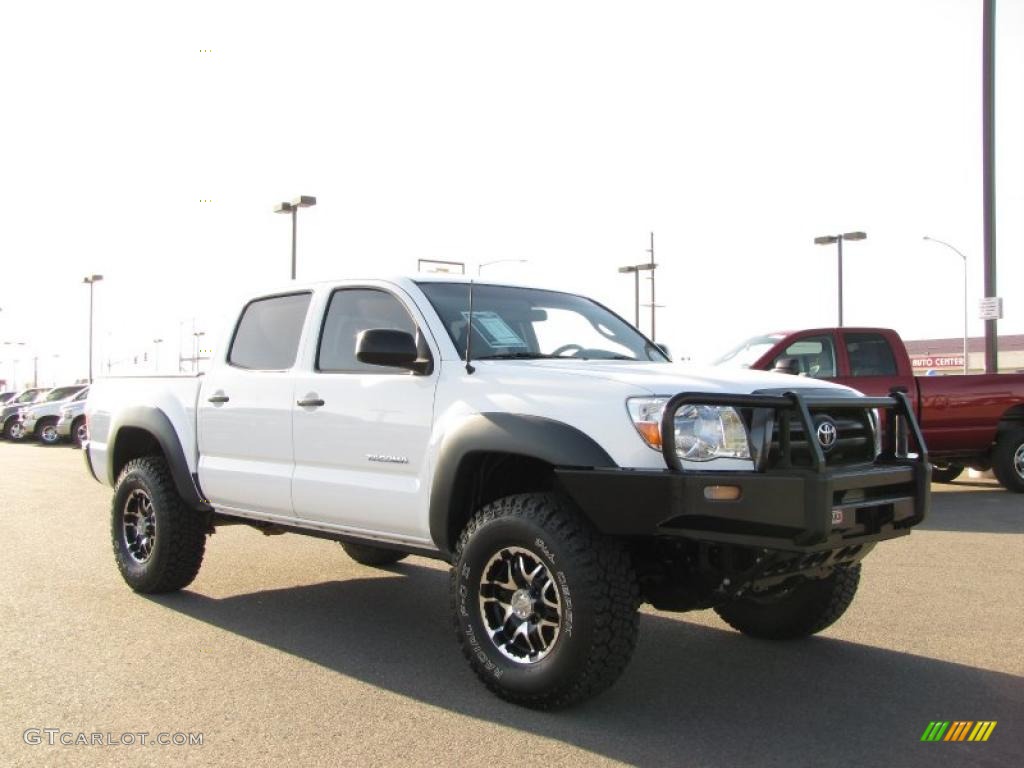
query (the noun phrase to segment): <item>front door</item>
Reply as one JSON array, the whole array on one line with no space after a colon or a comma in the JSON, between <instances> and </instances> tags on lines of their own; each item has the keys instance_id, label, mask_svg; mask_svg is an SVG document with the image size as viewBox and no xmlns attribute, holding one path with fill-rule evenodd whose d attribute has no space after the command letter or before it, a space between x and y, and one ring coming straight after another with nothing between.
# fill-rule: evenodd
<instances>
[{"instance_id":1,"label":"front door","mask_svg":"<svg viewBox=\"0 0 1024 768\"><path fill-rule=\"evenodd\" d=\"M403 369L364 364L355 358L356 338L361 331L371 329L396 329L415 334L423 356L439 357L422 330L426 327L413 304L405 296L377 287L345 287L332 292L311 371L305 371L295 381L294 420L295 469L292 492L295 514L300 519L328 524L358 533L382 532L390 537L429 543L426 499L430 481L425 461L431 429L437 371L422 376Z\"/></svg>"}]
</instances>

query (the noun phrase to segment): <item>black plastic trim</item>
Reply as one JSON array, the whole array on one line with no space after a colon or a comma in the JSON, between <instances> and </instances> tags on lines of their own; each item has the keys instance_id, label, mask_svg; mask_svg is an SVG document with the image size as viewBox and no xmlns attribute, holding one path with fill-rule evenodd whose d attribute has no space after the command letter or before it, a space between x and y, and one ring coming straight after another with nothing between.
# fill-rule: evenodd
<instances>
[{"instance_id":1,"label":"black plastic trim","mask_svg":"<svg viewBox=\"0 0 1024 768\"><path fill-rule=\"evenodd\" d=\"M127 408L120 412L117 422L111 425L108 452L107 470L108 482L111 486L115 485L117 479L114 475L114 471L117 441L120 430L127 428L136 428L148 432L156 439L166 460L179 495L193 508L203 511L211 511L209 503L202 495L189 470L185 455L176 431L172 423L163 411L154 407L136 406Z\"/></svg>"},{"instance_id":2,"label":"black plastic trim","mask_svg":"<svg viewBox=\"0 0 1024 768\"><path fill-rule=\"evenodd\" d=\"M460 466L467 457L475 453L493 452L524 456L542 461L556 467L612 468L617 466L607 452L591 438L578 429L565 423L540 417L502 413L481 413L468 418L457 428L445 436L439 449L433 478L429 509L431 539L443 554L450 555L456 543L449 529L454 487Z\"/></svg>"}]
</instances>

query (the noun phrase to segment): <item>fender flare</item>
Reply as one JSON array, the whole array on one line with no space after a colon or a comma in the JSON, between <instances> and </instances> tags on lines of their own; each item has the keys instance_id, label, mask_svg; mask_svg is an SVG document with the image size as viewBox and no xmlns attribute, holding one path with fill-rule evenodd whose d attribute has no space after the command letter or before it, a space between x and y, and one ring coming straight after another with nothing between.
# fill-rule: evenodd
<instances>
[{"instance_id":1,"label":"fender flare","mask_svg":"<svg viewBox=\"0 0 1024 768\"><path fill-rule=\"evenodd\" d=\"M113 487L117 482L114 472L117 443L120 431L125 428L138 428L152 435L159 445L166 460L177 491L189 506L198 510L208 511L212 508L201 494L196 481L190 473L184 451L177 433L167 415L159 407L135 406L121 410L115 423L111 425L108 451L110 459L107 463L107 483Z\"/></svg>"},{"instance_id":2,"label":"fender flare","mask_svg":"<svg viewBox=\"0 0 1024 768\"><path fill-rule=\"evenodd\" d=\"M476 414L466 419L443 437L437 453L433 473L429 506L429 526L432 541L444 555L451 556L457 535L450 532L449 525L456 480L463 461L472 454L490 452L511 454L537 459L556 467L588 468L592 467L613 468L617 465L607 452L589 436L569 424L541 417L497 412Z\"/></svg>"}]
</instances>

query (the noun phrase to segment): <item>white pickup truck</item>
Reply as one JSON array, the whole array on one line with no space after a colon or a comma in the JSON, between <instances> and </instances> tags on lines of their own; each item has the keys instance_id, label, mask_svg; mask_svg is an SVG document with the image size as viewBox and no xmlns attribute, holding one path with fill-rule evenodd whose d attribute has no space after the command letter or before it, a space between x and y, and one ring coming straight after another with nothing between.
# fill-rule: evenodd
<instances>
[{"instance_id":1,"label":"white pickup truck","mask_svg":"<svg viewBox=\"0 0 1024 768\"><path fill-rule=\"evenodd\" d=\"M88 394L86 462L95 479L114 487L111 528L117 565L130 588L145 593L179 590L195 579L208 537L219 525L245 523L269 533L294 532L335 539L360 563L385 567L412 553L451 563L451 608L458 637L470 665L491 690L509 700L539 709L566 706L602 691L620 675L635 647L641 601L666 610L714 609L733 627L752 636L784 640L816 633L837 620L854 598L862 558L880 541L908 533L928 513L928 455L905 395L865 398L845 387L768 373L679 367L627 322L594 301L564 292L424 276L298 285L248 301L209 373L200 377L101 378Z\"/></svg>"}]
</instances>

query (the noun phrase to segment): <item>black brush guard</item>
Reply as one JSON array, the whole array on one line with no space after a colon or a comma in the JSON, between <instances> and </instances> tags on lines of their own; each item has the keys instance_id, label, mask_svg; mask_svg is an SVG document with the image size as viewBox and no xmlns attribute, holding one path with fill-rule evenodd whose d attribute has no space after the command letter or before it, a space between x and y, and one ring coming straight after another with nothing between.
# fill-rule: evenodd
<instances>
[{"instance_id":1,"label":"black brush guard","mask_svg":"<svg viewBox=\"0 0 1024 768\"><path fill-rule=\"evenodd\" d=\"M668 470L592 469L556 468L557 478L600 530L610 535L640 537L664 536L807 553L838 550L901 536L925 519L929 508L931 471L926 446L907 395L895 390L887 397L854 397L804 396L795 391L781 394L723 395L684 392L669 399L661 421L662 450ZM679 408L698 405L731 407L754 414L769 414L778 426L778 457L770 465L760 447L751 445L755 471L717 471L685 468L676 451L674 421ZM859 409L884 411L881 452L873 462L830 467L816 435L817 430L812 412ZM792 421L799 423L805 438L802 444L811 460L798 467L793 460ZM732 494L734 499L715 498Z\"/></svg>"}]
</instances>

